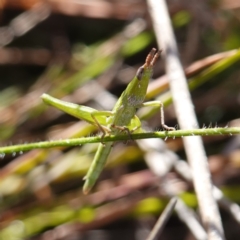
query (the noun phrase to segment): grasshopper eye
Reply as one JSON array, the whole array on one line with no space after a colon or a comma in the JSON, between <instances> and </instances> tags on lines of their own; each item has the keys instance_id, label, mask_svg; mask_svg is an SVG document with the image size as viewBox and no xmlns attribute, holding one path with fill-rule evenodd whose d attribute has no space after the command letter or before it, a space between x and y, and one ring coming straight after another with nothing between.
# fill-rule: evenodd
<instances>
[{"instance_id":1,"label":"grasshopper eye","mask_svg":"<svg viewBox=\"0 0 240 240\"><path fill-rule=\"evenodd\" d=\"M136 76L138 80L141 80L143 76L144 71L144 67L143 66L141 67L137 70Z\"/></svg>"}]
</instances>

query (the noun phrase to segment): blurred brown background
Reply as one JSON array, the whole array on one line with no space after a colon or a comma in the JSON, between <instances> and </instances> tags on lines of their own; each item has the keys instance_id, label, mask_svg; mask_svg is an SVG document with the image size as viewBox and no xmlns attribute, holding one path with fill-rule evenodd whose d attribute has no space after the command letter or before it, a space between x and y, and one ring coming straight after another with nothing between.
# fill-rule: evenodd
<instances>
[{"instance_id":1,"label":"blurred brown background","mask_svg":"<svg viewBox=\"0 0 240 240\"><path fill-rule=\"evenodd\" d=\"M57 98L99 109L111 109L114 103L145 59L146 55L152 47L157 47L147 3L141 0L123 1L118 0L72 1L55 0L41 1L2 0L0 4L0 124L0 138L1 146L57 139L65 139L75 137L90 136L97 133L95 128L42 103L40 96L45 92ZM173 167L161 178L154 175L148 168L145 162L148 150L143 149L134 142L116 144L110 157L110 162L102 174L92 194L84 197L81 192L82 179L88 168L94 155L97 145L89 144L73 148L60 148L45 150L33 150L26 153L13 153L9 155L0 152L0 209L0 239L115 239L145 239L170 197L164 189L166 179L176 191L174 194L181 196L189 209L197 210L196 199L191 181L187 181ZM167 1L178 44L181 60L189 80L199 77L199 82L191 92L200 126L239 126L240 80L239 59L237 58L216 74L210 67L224 59L235 55L240 43L240 3L236 1L195 1ZM224 191L226 198L233 203L240 203L240 165L239 136L203 137L208 156L214 184ZM160 239L197 239L176 213L171 217ZM232 216L229 205L220 205L222 219L227 239L239 239L239 215ZM164 63L162 59L154 73L154 80L150 85L148 98L155 98L168 92L167 80L164 76ZM168 139L164 148L174 152L181 159L186 159L181 139ZM144 118L146 129L157 130L160 126L158 113L152 116L146 114ZM177 124L173 106L165 102L165 112L167 124L173 126ZM211 76L204 81L202 75L208 69Z\"/></svg>"}]
</instances>

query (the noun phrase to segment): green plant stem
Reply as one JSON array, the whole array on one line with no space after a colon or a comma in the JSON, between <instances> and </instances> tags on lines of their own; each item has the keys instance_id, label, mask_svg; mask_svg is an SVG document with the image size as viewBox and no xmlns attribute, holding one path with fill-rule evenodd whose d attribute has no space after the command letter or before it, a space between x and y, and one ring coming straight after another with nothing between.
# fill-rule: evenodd
<instances>
[{"instance_id":1,"label":"green plant stem","mask_svg":"<svg viewBox=\"0 0 240 240\"><path fill-rule=\"evenodd\" d=\"M6 154L14 154L18 152L22 152L31 150L35 149L39 149L57 147L65 147L78 146L83 144L92 143L105 142L124 141L129 140L129 135L115 135L117 136L111 135L113 136L107 136L102 139L100 136L94 137L79 138L60 140L46 141L33 143L29 143L4 147L0 147L0 157ZM225 128L221 128L215 127L217 128L195 129L187 130L163 131L149 132L145 133L131 134L131 138L135 140L139 139L154 138L161 138L166 140L168 138L175 138L187 136L202 136L225 135L231 135L240 134L240 127Z\"/></svg>"}]
</instances>

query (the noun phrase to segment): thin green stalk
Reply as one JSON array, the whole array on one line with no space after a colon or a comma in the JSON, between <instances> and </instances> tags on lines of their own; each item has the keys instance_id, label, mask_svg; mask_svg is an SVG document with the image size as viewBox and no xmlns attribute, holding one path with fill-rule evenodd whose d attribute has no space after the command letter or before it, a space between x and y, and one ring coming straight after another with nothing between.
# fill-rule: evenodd
<instances>
[{"instance_id":1,"label":"thin green stalk","mask_svg":"<svg viewBox=\"0 0 240 240\"><path fill-rule=\"evenodd\" d=\"M0 157L4 157L5 154L14 154L35 149L40 149L56 147L67 147L78 146L83 144L92 143L106 142L123 141L129 140L129 135L113 135L111 136L107 136L103 138L99 137L100 136L94 137L79 138L60 140L46 141L34 143L30 143L10 146L0 147ZM161 131L151 132L132 134L131 138L135 140L139 139L154 138L161 138L165 140L169 138L175 138L187 136L201 136L226 135L230 135L240 134L240 127L225 128L221 128L215 127L216 128L196 129L187 130L165 131Z\"/></svg>"}]
</instances>

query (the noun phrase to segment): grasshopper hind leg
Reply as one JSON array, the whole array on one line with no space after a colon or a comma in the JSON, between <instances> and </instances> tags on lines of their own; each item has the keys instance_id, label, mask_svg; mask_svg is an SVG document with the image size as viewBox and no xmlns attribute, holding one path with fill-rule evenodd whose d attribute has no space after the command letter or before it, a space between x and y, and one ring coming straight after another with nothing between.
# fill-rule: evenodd
<instances>
[{"instance_id":1,"label":"grasshopper hind leg","mask_svg":"<svg viewBox=\"0 0 240 240\"><path fill-rule=\"evenodd\" d=\"M92 112L91 116L98 128L102 133L101 138L101 142L104 146L105 144L103 143L103 139L107 134L111 133L111 129L110 129L106 126L101 125L97 119L94 115L100 115L100 114L104 115L102 114L106 115L106 113L109 117L110 113L111 112L96 112L95 114L93 113Z\"/></svg>"}]
</instances>

